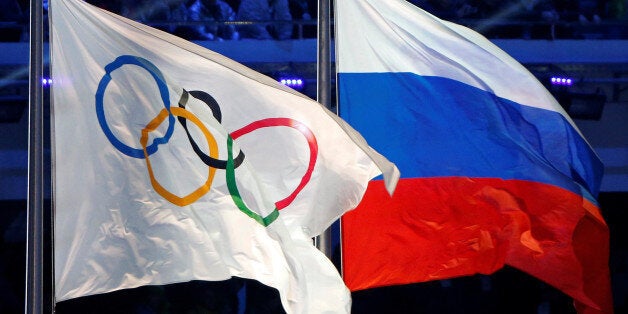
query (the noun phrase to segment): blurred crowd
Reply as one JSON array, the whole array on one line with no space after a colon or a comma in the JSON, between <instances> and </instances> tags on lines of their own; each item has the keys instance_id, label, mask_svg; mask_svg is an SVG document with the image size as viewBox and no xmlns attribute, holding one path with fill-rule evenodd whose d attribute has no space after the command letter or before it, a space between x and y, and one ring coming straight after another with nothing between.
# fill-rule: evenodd
<instances>
[{"instance_id":1,"label":"blurred crowd","mask_svg":"<svg viewBox=\"0 0 628 314\"><path fill-rule=\"evenodd\" d=\"M293 34L293 20L307 20L312 18L309 12L311 2L316 9L316 0L88 0L87 2L134 20L147 24L154 24L159 28L191 40L236 40L241 38L270 39L282 40L291 38Z\"/></svg>"},{"instance_id":2,"label":"blurred crowd","mask_svg":"<svg viewBox=\"0 0 628 314\"><path fill-rule=\"evenodd\" d=\"M270 39L282 40L292 38L294 33L294 22L311 20L315 16L317 5L317 0L85 0L87 2L112 12L142 23L152 25L190 40L236 40L241 38ZM29 16L29 0L0 0L0 41L7 41L7 36L3 36L2 29L10 29L26 26ZM47 11L48 1L44 0L44 15Z\"/></svg>"},{"instance_id":3,"label":"blurred crowd","mask_svg":"<svg viewBox=\"0 0 628 314\"><path fill-rule=\"evenodd\" d=\"M473 28L490 38L508 37L513 38L536 38L553 39L558 37L563 38L592 38L589 33L597 33L597 38L605 37L612 38L618 37L623 38L627 35L623 26L628 21L627 8L628 0L407 0L442 19L456 22Z\"/></svg>"},{"instance_id":4,"label":"blurred crowd","mask_svg":"<svg viewBox=\"0 0 628 314\"><path fill-rule=\"evenodd\" d=\"M148 24L191 40L234 40L245 38L282 40L304 36L296 25L308 25L315 27L315 18L317 7L317 0L85 0L94 5L137 21ZM440 18L464 24L488 24L492 25L526 23L562 24L597 25L625 22L628 18L626 13L628 0L407 0ZM23 29L28 19L29 0L0 0L0 40L7 41L7 33L16 27L21 25ZM47 8L47 0L44 0L44 8Z\"/></svg>"},{"instance_id":5,"label":"blurred crowd","mask_svg":"<svg viewBox=\"0 0 628 314\"><path fill-rule=\"evenodd\" d=\"M526 21L535 21L554 22L558 21L588 23L599 23L605 20L617 20L626 18L626 7L628 1L624 0L408 0L408 1L441 18L448 20L473 19L504 19Z\"/></svg>"}]
</instances>

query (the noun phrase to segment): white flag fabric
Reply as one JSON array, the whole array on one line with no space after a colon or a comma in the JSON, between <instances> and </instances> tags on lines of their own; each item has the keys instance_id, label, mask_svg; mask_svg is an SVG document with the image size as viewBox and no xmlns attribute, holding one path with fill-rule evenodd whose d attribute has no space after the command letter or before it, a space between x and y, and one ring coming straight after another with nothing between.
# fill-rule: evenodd
<instances>
[{"instance_id":1,"label":"white flag fabric","mask_svg":"<svg viewBox=\"0 0 628 314\"><path fill-rule=\"evenodd\" d=\"M121 17L78 0L53 0L50 7L55 220L55 296L57 301L133 287L199 280L224 280L234 276L253 279L278 289L284 309L289 313L349 312L351 297L331 262L312 245L311 237L318 235L343 213L357 206L370 179L383 173L392 189L398 176L397 168L368 146L359 134L316 102L236 62L184 40Z\"/></svg>"}]
</instances>

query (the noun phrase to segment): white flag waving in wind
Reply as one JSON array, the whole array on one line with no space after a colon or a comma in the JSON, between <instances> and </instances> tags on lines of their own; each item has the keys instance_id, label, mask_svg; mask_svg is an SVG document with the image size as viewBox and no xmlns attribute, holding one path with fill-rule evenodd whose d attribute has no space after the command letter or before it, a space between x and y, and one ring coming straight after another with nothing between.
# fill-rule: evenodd
<instances>
[{"instance_id":1,"label":"white flag waving in wind","mask_svg":"<svg viewBox=\"0 0 628 314\"><path fill-rule=\"evenodd\" d=\"M397 168L365 144L360 135L317 103L266 77L222 56L188 42L76 0L53 0L51 4L51 53L52 57L55 209L55 293L57 301L133 287L198 280L223 280L235 276L253 279L279 290L283 306L288 313L348 312L351 297L331 262L311 245L311 237L319 234L343 213L357 206L370 179L382 173L393 187Z\"/></svg>"}]
</instances>

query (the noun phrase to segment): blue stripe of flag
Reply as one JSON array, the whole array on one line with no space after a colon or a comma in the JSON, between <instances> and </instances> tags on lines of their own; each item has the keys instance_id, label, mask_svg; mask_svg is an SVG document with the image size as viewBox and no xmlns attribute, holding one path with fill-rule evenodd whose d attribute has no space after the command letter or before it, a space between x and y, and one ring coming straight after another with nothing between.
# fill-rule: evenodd
<instances>
[{"instance_id":1,"label":"blue stripe of flag","mask_svg":"<svg viewBox=\"0 0 628 314\"><path fill-rule=\"evenodd\" d=\"M528 180L555 185L585 196L593 201L598 192L603 166L589 146L569 122L558 112L522 105L497 96L492 93L447 78L422 76L412 73L339 73L340 115L364 136L371 146L382 153L399 167L402 178L438 177L455 176Z\"/></svg>"}]
</instances>

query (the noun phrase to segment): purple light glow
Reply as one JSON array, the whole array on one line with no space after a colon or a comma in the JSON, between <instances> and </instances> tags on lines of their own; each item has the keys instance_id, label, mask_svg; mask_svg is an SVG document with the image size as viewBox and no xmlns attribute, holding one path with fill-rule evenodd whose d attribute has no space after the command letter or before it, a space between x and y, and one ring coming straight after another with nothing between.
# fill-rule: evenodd
<instances>
[{"instance_id":1,"label":"purple light glow","mask_svg":"<svg viewBox=\"0 0 628 314\"><path fill-rule=\"evenodd\" d=\"M559 77L555 76L550 79L552 85L571 86L573 85L573 79L566 77Z\"/></svg>"},{"instance_id":2,"label":"purple light glow","mask_svg":"<svg viewBox=\"0 0 628 314\"><path fill-rule=\"evenodd\" d=\"M282 84L295 89L302 89L304 86L304 80L299 78L283 78L278 81Z\"/></svg>"}]
</instances>

